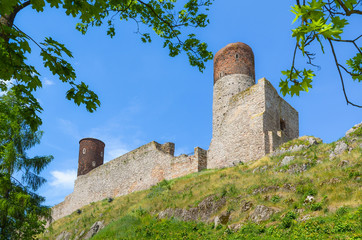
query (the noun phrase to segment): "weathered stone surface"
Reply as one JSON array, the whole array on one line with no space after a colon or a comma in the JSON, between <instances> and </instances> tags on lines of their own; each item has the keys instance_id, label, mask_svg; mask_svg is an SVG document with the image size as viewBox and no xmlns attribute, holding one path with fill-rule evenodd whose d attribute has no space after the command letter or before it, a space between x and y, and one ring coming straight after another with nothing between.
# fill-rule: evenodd
<instances>
[{"instance_id":1,"label":"weathered stone surface","mask_svg":"<svg viewBox=\"0 0 362 240\"><path fill-rule=\"evenodd\" d=\"M259 80L257 84L245 89L244 84L249 83L249 76L240 74L232 74L219 79L214 85L213 110L213 136L208 153L208 168L221 168L235 165L235 163L253 161L275 150L281 144L299 136L298 121L298 113L286 102L280 97L272 85L264 78Z\"/></svg>"},{"instance_id":2,"label":"weathered stone surface","mask_svg":"<svg viewBox=\"0 0 362 240\"><path fill-rule=\"evenodd\" d=\"M347 131L345 135L346 137L350 137L350 135L356 131L358 129L362 127L362 122L358 124L357 124Z\"/></svg>"},{"instance_id":3,"label":"weathered stone surface","mask_svg":"<svg viewBox=\"0 0 362 240\"><path fill-rule=\"evenodd\" d=\"M300 164L295 164L291 165L287 171L288 173L295 174L301 173L309 169L311 165L310 163L304 163Z\"/></svg>"},{"instance_id":4,"label":"weathered stone surface","mask_svg":"<svg viewBox=\"0 0 362 240\"><path fill-rule=\"evenodd\" d=\"M308 214L303 216L302 216L298 218L298 220L299 222L303 222L308 220L312 217Z\"/></svg>"},{"instance_id":5,"label":"weathered stone surface","mask_svg":"<svg viewBox=\"0 0 362 240\"><path fill-rule=\"evenodd\" d=\"M240 229L242 225L239 223L235 223L237 224L232 224L228 226L228 229L232 230L233 232L237 232L239 229L240 231Z\"/></svg>"},{"instance_id":6,"label":"weathered stone surface","mask_svg":"<svg viewBox=\"0 0 362 240\"><path fill-rule=\"evenodd\" d=\"M279 189L279 187L277 186L269 186L265 187L261 187L256 189L251 193L254 195L261 193L267 193L265 192L275 191Z\"/></svg>"},{"instance_id":7,"label":"weathered stone surface","mask_svg":"<svg viewBox=\"0 0 362 240\"><path fill-rule=\"evenodd\" d=\"M74 240L78 240L81 239L82 235L83 236L85 232L83 229L79 234L77 234L75 238L74 239Z\"/></svg>"},{"instance_id":8,"label":"weathered stone surface","mask_svg":"<svg viewBox=\"0 0 362 240\"><path fill-rule=\"evenodd\" d=\"M283 185L283 190L295 192L293 191L296 191L296 189L294 185L287 183Z\"/></svg>"},{"instance_id":9,"label":"weathered stone surface","mask_svg":"<svg viewBox=\"0 0 362 240\"><path fill-rule=\"evenodd\" d=\"M56 240L69 240L71 236L71 233L65 231L64 230L61 234L56 237Z\"/></svg>"},{"instance_id":10,"label":"weathered stone surface","mask_svg":"<svg viewBox=\"0 0 362 240\"><path fill-rule=\"evenodd\" d=\"M90 229L84 237L83 239L86 240L91 238L92 237L98 232L105 227L103 221L98 221L96 222L92 225Z\"/></svg>"},{"instance_id":11,"label":"weathered stone surface","mask_svg":"<svg viewBox=\"0 0 362 240\"><path fill-rule=\"evenodd\" d=\"M225 211L218 216L221 224L226 225L228 223L231 212L229 211Z\"/></svg>"},{"instance_id":12,"label":"weathered stone surface","mask_svg":"<svg viewBox=\"0 0 362 240\"><path fill-rule=\"evenodd\" d=\"M254 204L250 201L244 201L242 202L241 211L244 212L245 212L251 209L253 205Z\"/></svg>"},{"instance_id":13,"label":"weathered stone surface","mask_svg":"<svg viewBox=\"0 0 362 240\"><path fill-rule=\"evenodd\" d=\"M345 142L341 141L339 141L339 143L338 141L334 150L334 152L336 155L340 155L342 153L347 150L348 146Z\"/></svg>"},{"instance_id":14,"label":"weathered stone surface","mask_svg":"<svg viewBox=\"0 0 362 240\"><path fill-rule=\"evenodd\" d=\"M271 217L275 211L271 208L267 207L263 205L258 205L253 212L249 217L250 220L256 223L258 223L264 221L265 221L271 218Z\"/></svg>"},{"instance_id":15,"label":"weathered stone surface","mask_svg":"<svg viewBox=\"0 0 362 240\"><path fill-rule=\"evenodd\" d=\"M132 192L147 189L156 184L164 179L171 179L206 169L207 151L197 147L194 154L190 156L184 155L174 157L172 154L172 144L168 143L162 145L156 142L152 142L115 159L100 166L94 169L87 174L79 176L76 180L73 193L67 196L63 202L57 205L52 208L52 217L55 220L70 214L85 205L108 198L112 198L128 194Z\"/></svg>"},{"instance_id":16,"label":"weathered stone surface","mask_svg":"<svg viewBox=\"0 0 362 240\"><path fill-rule=\"evenodd\" d=\"M285 156L281 162L281 166L283 166L287 165L292 161L293 161L295 157L293 156Z\"/></svg>"},{"instance_id":17,"label":"weathered stone surface","mask_svg":"<svg viewBox=\"0 0 362 240\"><path fill-rule=\"evenodd\" d=\"M309 136L302 136L297 139L303 141L303 144L299 145L293 145L288 148L283 148L277 149L269 155L272 156L278 156L284 154L288 152L291 153L300 151L304 149L307 149L314 145L316 145L322 143L322 140L319 138L317 138Z\"/></svg>"},{"instance_id":18,"label":"weathered stone surface","mask_svg":"<svg viewBox=\"0 0 362 240\"><path fill-rule=\"evenodd\" d=\"M216 228L219 224L226 225L228 223L231 212L229 211L225 211L219 215L215 217L214 222L214 227Z\"/></svg>"},{"instance_id":19,"label":"weathered stone surface","mask_svg":"<svg viewBox=\"0 0 362 240\"><path fill-rule=\"evenodd\" d=\"M214 195L213 195L206 198L201 202L199 203L197 207L188 209L182 209L178 208L174 209L170 208L160 212L158 215L158 218L173 218L171 217L177 218L184 221L204 221L204 222L208 221L210 217L221 209L226 204L226 200L227 199L223 198L216 200Z\"/></svg>"},{"instance_id":20,"label":"weathered stone surface","mask_svg":"<svg viewBox=\"0 0 362 240\"><path fill-rule=\"evenodd\" d=\"M343 160L337 165L340 167L348 166L349 165L349 161L345 160Z\"/></svg>"},{"instance_id":21,"label":"weathered stone surface","mask_svg":"<svg viewBox=\"0 0 362 240\"><path fill-rule=\"evenodd\" d=\"M258 172L263 173L261 172L265 172L268 168L268 167L266 164L265 166L261 166L257 167L254 169L253 169L252 173L254 174Z\"/></svg>"}]
</instances>

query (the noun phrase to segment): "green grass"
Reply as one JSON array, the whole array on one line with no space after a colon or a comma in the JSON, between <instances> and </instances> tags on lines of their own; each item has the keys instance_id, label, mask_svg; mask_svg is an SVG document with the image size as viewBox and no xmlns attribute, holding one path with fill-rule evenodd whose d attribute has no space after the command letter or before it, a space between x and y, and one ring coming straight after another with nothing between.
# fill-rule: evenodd
<instances>
[{"instance_id":1,"label":"green grass","mask_svg":"<svg viewBox=\"0 0 362 240\"><path fill-rule=\"evenodd\" d=\"M243 225L239 231L235 232L223 226L217 227L215 230L212 224L179 221L174 219L159 219L146 213L139 215L127 215L110 224L102 231L96 235L92 239L96 240L109 239L211 239L301 239L358 239L362 238L362 208L353 211L345 209L336 213L310 219L304 222L297 222L297 214L291 211L284 216L281 222L269 226L265 224L258 225L254 223L248 222ZM342 216L339 212L343 212Z\"/></svg>"},{"instance_id":2,"label":"green grass","mask_svg":"<svg viewBox=\"0 0 362 240\"><path fill-rule=\"evenodd\" d=\"M93 239L322 239L330 237L330 239L356 239L361 238L361 211L362 198L361 179L362 160L361 137L354 140L344 139L353 150L342 154L331 160L329 155L336 143L316 145L298 152L289 153L273 157L266 156L259 160L248 164L243 164L235 167L215 170L207 170L168 181L163 181L148 190L137 192L117 198L110 202L105 200L82 207L82 214L74 213L53 223L46 233L40 236L43 239L55 239L62 231L71 232L73 240L81 231L87 232L95 221L103 221L107 227L98 233ZM231 213L229 224L242 224L241 229L235 233L222 226L214 229L212 224L207 223L183 222L176 219L160 220L156 218L158 213L168 208L181 208L188 209L196 206L204 199L212 194L216 199L227 198L226 204L216 215L229 209ZM249 222L249 215L257 205L264 205L272 208L277 211L271 219L259 225ZM309 168L303 172L294 174L287 172L293 165L309 163ZM281 167L280 163L286 155L295 157L294 161L286 166ZM252 208L247 211L242 211L243 202L252 202ZM308 204L304 203L306 196L314 196L315 202ZM268 166L267 170L263 172L252 170L264 166ZM303 223L297 220L307 216L311 218ZM298 145L304 139L291 141ZM340 163L345 160L349 163L342 167ZM292 146L290 141L286 146Z\"/></svg>"}]
</instances>

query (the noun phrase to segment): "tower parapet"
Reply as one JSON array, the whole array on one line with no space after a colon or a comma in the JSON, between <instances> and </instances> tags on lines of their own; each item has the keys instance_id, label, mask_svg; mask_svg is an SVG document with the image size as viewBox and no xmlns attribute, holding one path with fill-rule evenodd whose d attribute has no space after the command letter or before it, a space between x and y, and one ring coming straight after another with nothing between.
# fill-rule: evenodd
<instances>
[{"instance_id":1,"label":"tower parapet","mask_svg":"<svg viewBox=\"0 0 362 240\"><path fill-rule=\"evenodd\" d=\"M229 44L220 50L215 54L214 61L214 84L220 79L227 75L238 74L249 76L250 78L246 79L250 86L255 84L255 78L254 55L252 49L246 44L239 42Z\"/></svg>"},{"instance_id":2,"label":"tower parapet","mask_svg":"<svg viewBox=\"0 0 362 240\"><path fill-rule=\"evenodd\" d=\"M77 176L84 175L91 171L92 170L103 164L104 158L104 152L105 144L101 141L97 139L91 138L84 138L79 141L79 151L78 168L78 172Z\"/></svg>"}]
</instances>

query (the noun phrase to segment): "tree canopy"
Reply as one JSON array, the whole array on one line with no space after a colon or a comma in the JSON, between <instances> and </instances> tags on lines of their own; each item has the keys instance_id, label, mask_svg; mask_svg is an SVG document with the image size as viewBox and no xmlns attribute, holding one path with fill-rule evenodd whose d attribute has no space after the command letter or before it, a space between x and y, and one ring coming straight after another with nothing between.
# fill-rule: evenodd
<instances>
[{"instance_id":1,"label":"tree canopy","mask_svg":"<svg viewBox=\"0 0 362 240\"><path fill-rule=\"evenodd\" d=\"M0 6L0 89L5 92L13 78L17 81L11 87L17 97L27 102L29 108L24 115L29 122L31 127L35 129L42 123L37 114L43 110L33 95L34 91L43 86L39 78L40 74L34 66L27 62L27 55L31 53L34 45L42 49L40 54L43 61L44 67L48 69L63 82L70 85L65 98L74 101L77 105L84 104L89 112L93 112L100 104L98 97L89 87L86 83L77 81L74 67L66 60L73 57L71 51L50 36L39 42L21 30L14 22L17 15L25 8L31 8L38 12L44 11L48 8L62 8L68 16L73 17L80 21L75 28L85 35L89 27L94 27L106 24L108 29L106 34L112 37L116 34L115 22L133 20L136 24L138 33L143 42L151 42L154 35L160 37L164 42L163 47L169 49L169 55L173 57L183 52L187 54L190 64L197 67L201 72L205 67L205 62L213 58L212 53L207 50L207 44L199 40L194 33L186 34L186 29L206 27L209 22L206 13L213 0L187 0L183 6L177 0L152 0L148 1L136 0L102 0L84 1L62 0L2 0ZM143 32L142 26L146 28Z\"/></svg>"},{"instance_id":2,"label":"tree canopy","mask_svg":"<svg viewBox=\"0 0 362 240\"><path fill-rule=\"evenodd\" d=\"M298 26L292 30L292 36L296 41L291 68L281 73L286 77L280 81L280 85L282 94L299 95L300 91L304 91L308 92L312 85L313 77L317 75L309 68L302 69L297 66L296 60L298 51L301 52L303 58L307 59L307 64L317 67L313 62L316 54L310 49L314 43L319 44L323 54L325 51L325 44L329 45L341 82L343 92L347 103L357 107L362 107L362 103L357 104L349 100L344 83L346 75L353 80L358 82L362 82L362 47L358 46L357 41L362 39L362 34L360 29L356 29L354 39L345 39L343 35L345 28L349 23L351 15L362 15L361 6L361 1L353 0L313 0L309 1L301 0L296 0L296 4L293 6L291 11L295 14L295 18L293 22L298 22ZM356 54L347 60L345 64L338 60L334 45L337 42L354 45Z\"/></svg>"},{"instance_id":3,"label":"tree canopy","mask_svg":"<svg viewBox=\"0 0 362 240\"><path fill-rule=\"evenodd\" d=\"M33 131L30 126L24 118L22 112L28 108L27 104L17 99L14 93L11 91L0 97L0 239L32 239L32 236L39 233L43 230L44 221L49 215L49 209L41 204L45 199L34 192L46 181L39 174L47 165L52 160L53 156L41 156L29 157L26 152L35 145L39 143L42 132L38 131Z\"/></svg>"}]
</instances>

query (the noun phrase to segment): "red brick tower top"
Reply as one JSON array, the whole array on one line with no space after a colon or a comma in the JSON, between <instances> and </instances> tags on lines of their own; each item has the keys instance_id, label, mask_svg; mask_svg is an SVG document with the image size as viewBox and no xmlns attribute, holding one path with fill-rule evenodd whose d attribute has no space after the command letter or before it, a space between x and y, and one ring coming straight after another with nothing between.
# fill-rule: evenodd
<instances>
[{"instance_id":1,"label":"red brick tower top","mask_svg":"<svg viewBox=\"0 0 362 240\"><path fill-rule=\"evenodd\" d=\"M247 45L238 41L237 43L233 43L229 44L220 50L215 54L214 61L214 84L221 78L227 75L236 74L244 74L251 77L255 81L254 55L252 49Z\"/></svg>"},{"instance_id":2,"label":"red brick tower top","mask_svg":"<svg viewBox=\"0 0 362 240\"><path fill-rule=\"evenodd\" d=\"M105 144L101 141L97 139L91 138L84 138L79 141L79 151L78 168L78 172L77 176L84 175L91 171L92 170L103 164L104 156L104 152Z\"/></svg>"}]
</instances>

